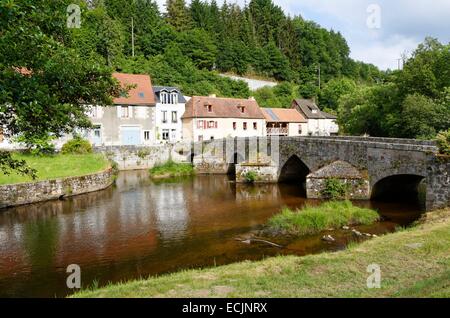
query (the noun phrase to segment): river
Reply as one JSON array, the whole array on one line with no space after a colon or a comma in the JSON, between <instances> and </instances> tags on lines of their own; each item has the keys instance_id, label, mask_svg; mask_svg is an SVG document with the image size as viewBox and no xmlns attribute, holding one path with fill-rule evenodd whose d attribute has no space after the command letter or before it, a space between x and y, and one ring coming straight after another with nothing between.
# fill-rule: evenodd
<instances>
[{"instance_id":1,"label":"river","mask_svg":"<svg viewBox=\"0 0 450 318\"><path fill-rule=\"evenodd\" d=\"M258 229L282 207L300 208L306 204L316 204L320 202L304 199L300 185L290 184L251 186L234 184L227 176L200 176L169 182L154 182L149 179L147 171L120 172L116 185L106 190L58 201L51 201L8 209L0 210L0 297L62 297L74 292L66 287L67 265L74 264L80 265L82 286L103 285L109 282L116 282L177 271L183 269L215 266L246 260L259 260L269 256L289 254L301 255L343 249L352 238L351 234L340 231L333 233L338 240L332 244L321 240L322 235L310 236L288 241L276 241L284 246L279 248L262 243L246 244L239 241ZM370 227L360 227L359 230L376 234L381 234L394 231L398 226L407 226L420 216L420 209L418 204L367 202L359 202L358 205L376 208L383 217L383 221Z\"/></svg>"}]
</instances>

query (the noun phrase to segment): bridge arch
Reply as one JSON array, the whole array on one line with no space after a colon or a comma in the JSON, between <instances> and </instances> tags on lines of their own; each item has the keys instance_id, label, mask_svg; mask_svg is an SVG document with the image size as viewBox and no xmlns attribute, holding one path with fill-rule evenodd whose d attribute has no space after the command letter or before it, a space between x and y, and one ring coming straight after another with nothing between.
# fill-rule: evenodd
<instances>
[{"instance_id":1,"label":"bridge arch","mask_svg":"<svg viewBox=\"0 0 450 318\"><path fill-rule=\"evenodd\" d=\"M280 170L279 175L279 182L284 182L301 183L305 188L306 181L306 177L310 174L311 170L309 168L302 159L301 159L296 155L292 155L283 165Z\"/></svg>"},{"instance_id":2,"label":"bridge arch","mask_svg":"<svg viewBox=\"0 0 450 318\"><path fill-rule=\"evenodd\" d=\"M416 174L395 174L383 178L375 182L376 183L372 186L371 195L371 200L380 201L410 201L411 199L415 200L422 205L425 203L426 189L427 186L425 182L426 178L424 176Z\"/></svg>"}]
</instances>

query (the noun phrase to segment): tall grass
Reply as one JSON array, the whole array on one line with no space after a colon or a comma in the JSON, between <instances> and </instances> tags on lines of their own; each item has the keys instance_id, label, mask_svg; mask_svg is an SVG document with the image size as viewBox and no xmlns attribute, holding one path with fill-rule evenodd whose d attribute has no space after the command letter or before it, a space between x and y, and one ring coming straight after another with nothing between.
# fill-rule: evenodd
<instances>
[{"instance_id":1,"label":"tall grass","mask_svg":"<svg viewBox=\"0 0 450 318\"><path fill-rule=\"evenodd\" d=\"M327 229L332 228L341 227L345 225L367 225L378 221L380 217L376 211L364 208L355 207L350 201L331 201L315 207L308 206L301 210L294 211L288 208L283 208L280 214L273 216L268 222L269 229L284 232L288 234L299 235L315 234Z\"/></svg>"},{"instance_id":2,"label":"tall grass","mask_svg":"<svg viewBox=\"0 0 450 318\"><path fill-rule=\"evenodd\" d=\"M194 167L190 164L180 163L176 163L170 160L165 163L156 166L150 170L150 174L152 178L169 178L185 176L190 176L194 174Z\"/></svg>"}]
</instances>

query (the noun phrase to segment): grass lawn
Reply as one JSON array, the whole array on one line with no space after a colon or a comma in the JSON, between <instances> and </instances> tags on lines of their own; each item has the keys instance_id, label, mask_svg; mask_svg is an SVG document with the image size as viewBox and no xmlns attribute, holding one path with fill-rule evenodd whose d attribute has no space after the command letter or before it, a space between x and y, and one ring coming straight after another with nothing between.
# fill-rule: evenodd
<instances>
[{"instance_id":1,"label":"grass lawn","mask_svg":"<svg viewBox=\"0 0 450 318\"><path fill-rule=\"evenodd\" d=\"M200 270L191 270L149 279L107 286L96 290L86 290L74 295L78 297L450 297L450 209L430 213L425 220L413 228L379 237L351 247L345 251L298 257L292 256L271 258L257 262L246 262ZM369 264L378 264L381 269L381 289L367 289L367 268Z\"/></svg>"},{"instance_id":2,"label":"grass lawn","mask_svg":"<svg viewBox=\"0 0 450 318\"><path fill-rule=\"evenodd\" d=\"M102 154L92 154L74 155L68 154L64 155L60 154L52 156L36 156L21 154L14 154L13 158L27 161L28 165L37 170L37 181L54 179L64 177L88 175L106 169L109 165L108 161ZM10 184L28 182L34 181L30 177L20 175L13 173L9 175L5 175L0 172L0 184Z\"/></svg>"},{"instance_id":3,"label":"grass lawn","mask_svg":"<svg viewBox=\"0 0 450 318\"><path fill-rule=\"evenodd\" d=\"M273 216L268 223L268 229L275 232L281 232L294 235L299 235L315 234L330 228L338 228L347 225L369 225L379 220L379 216L377 212L373 210L354 206L350 201L334 201L324 203L319 206L308 206L300 210L293 211L288 208L283 208L280 214Z\"/></svg>"},{"instance_id":4,"label":"grass lawn","mask_svg":"<svg viewBox=\"0 0 450 318\"><path fill-rule=\"evenodd\" d=\"M180 163L176 163L172 161L169 161L165 163L156 166L150 170L150 176L155 179L173 178L185 176L190 176L194 174L194 167L190 164Z\"/></svg>"}]
</instances>

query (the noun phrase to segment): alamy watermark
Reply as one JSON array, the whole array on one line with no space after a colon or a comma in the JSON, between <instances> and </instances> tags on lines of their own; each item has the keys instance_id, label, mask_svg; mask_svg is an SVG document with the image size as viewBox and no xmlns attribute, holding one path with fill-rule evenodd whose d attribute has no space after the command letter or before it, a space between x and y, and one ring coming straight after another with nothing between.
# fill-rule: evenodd
<instances>
[{"instance_id":1,"label":"alamy watermark","mask_svg":"<svg viewBox=\"0 0 450 318\"><path fill-rule=\"evenodd\" d=\"M66 282L66 286L70 289L80 289L81 287L81 269L79 265L75 264L72 264L67 267L66 272L66 273L71 274L67 277Z\"/></svg>"},{"instance_id":2,"label":"alamy watermark","mask_svg":"<svg viewBox=\"0 0 450 318\"><path fill-rule=\"evenodd\" d=\"M70 4L67 8L66 10L67 14L67 20L66 22L67 28L80 28L81 26L81 11L80 6L79 6L75 4Z\"/></svg>"},{"instance_id":3,"label":"alamy watermark","mask_svg":"<svg viewBox=\"0 0 450 318\"><path fill-rule=\"evenodd\" d=\"M377 289L381 288L381 269L380 265L376 264L369 264L367 268L367 272L371 274L367 277L367 288L372 289Z\"/></svg>"},{"instance_id":4,"label":"alamy watermark","mask_svg":"<svg viewBox=\"0 0 450 318\"><path fill-rule=\"evenodd\" d=\"M366 11L368 15L367 19L366 20L366 24L369 29L381 29L381 21L382 23L381 16L381 12L382 10L380 5L378 4L371 4L367 7Z\"/></svg>"}]
</instances>

